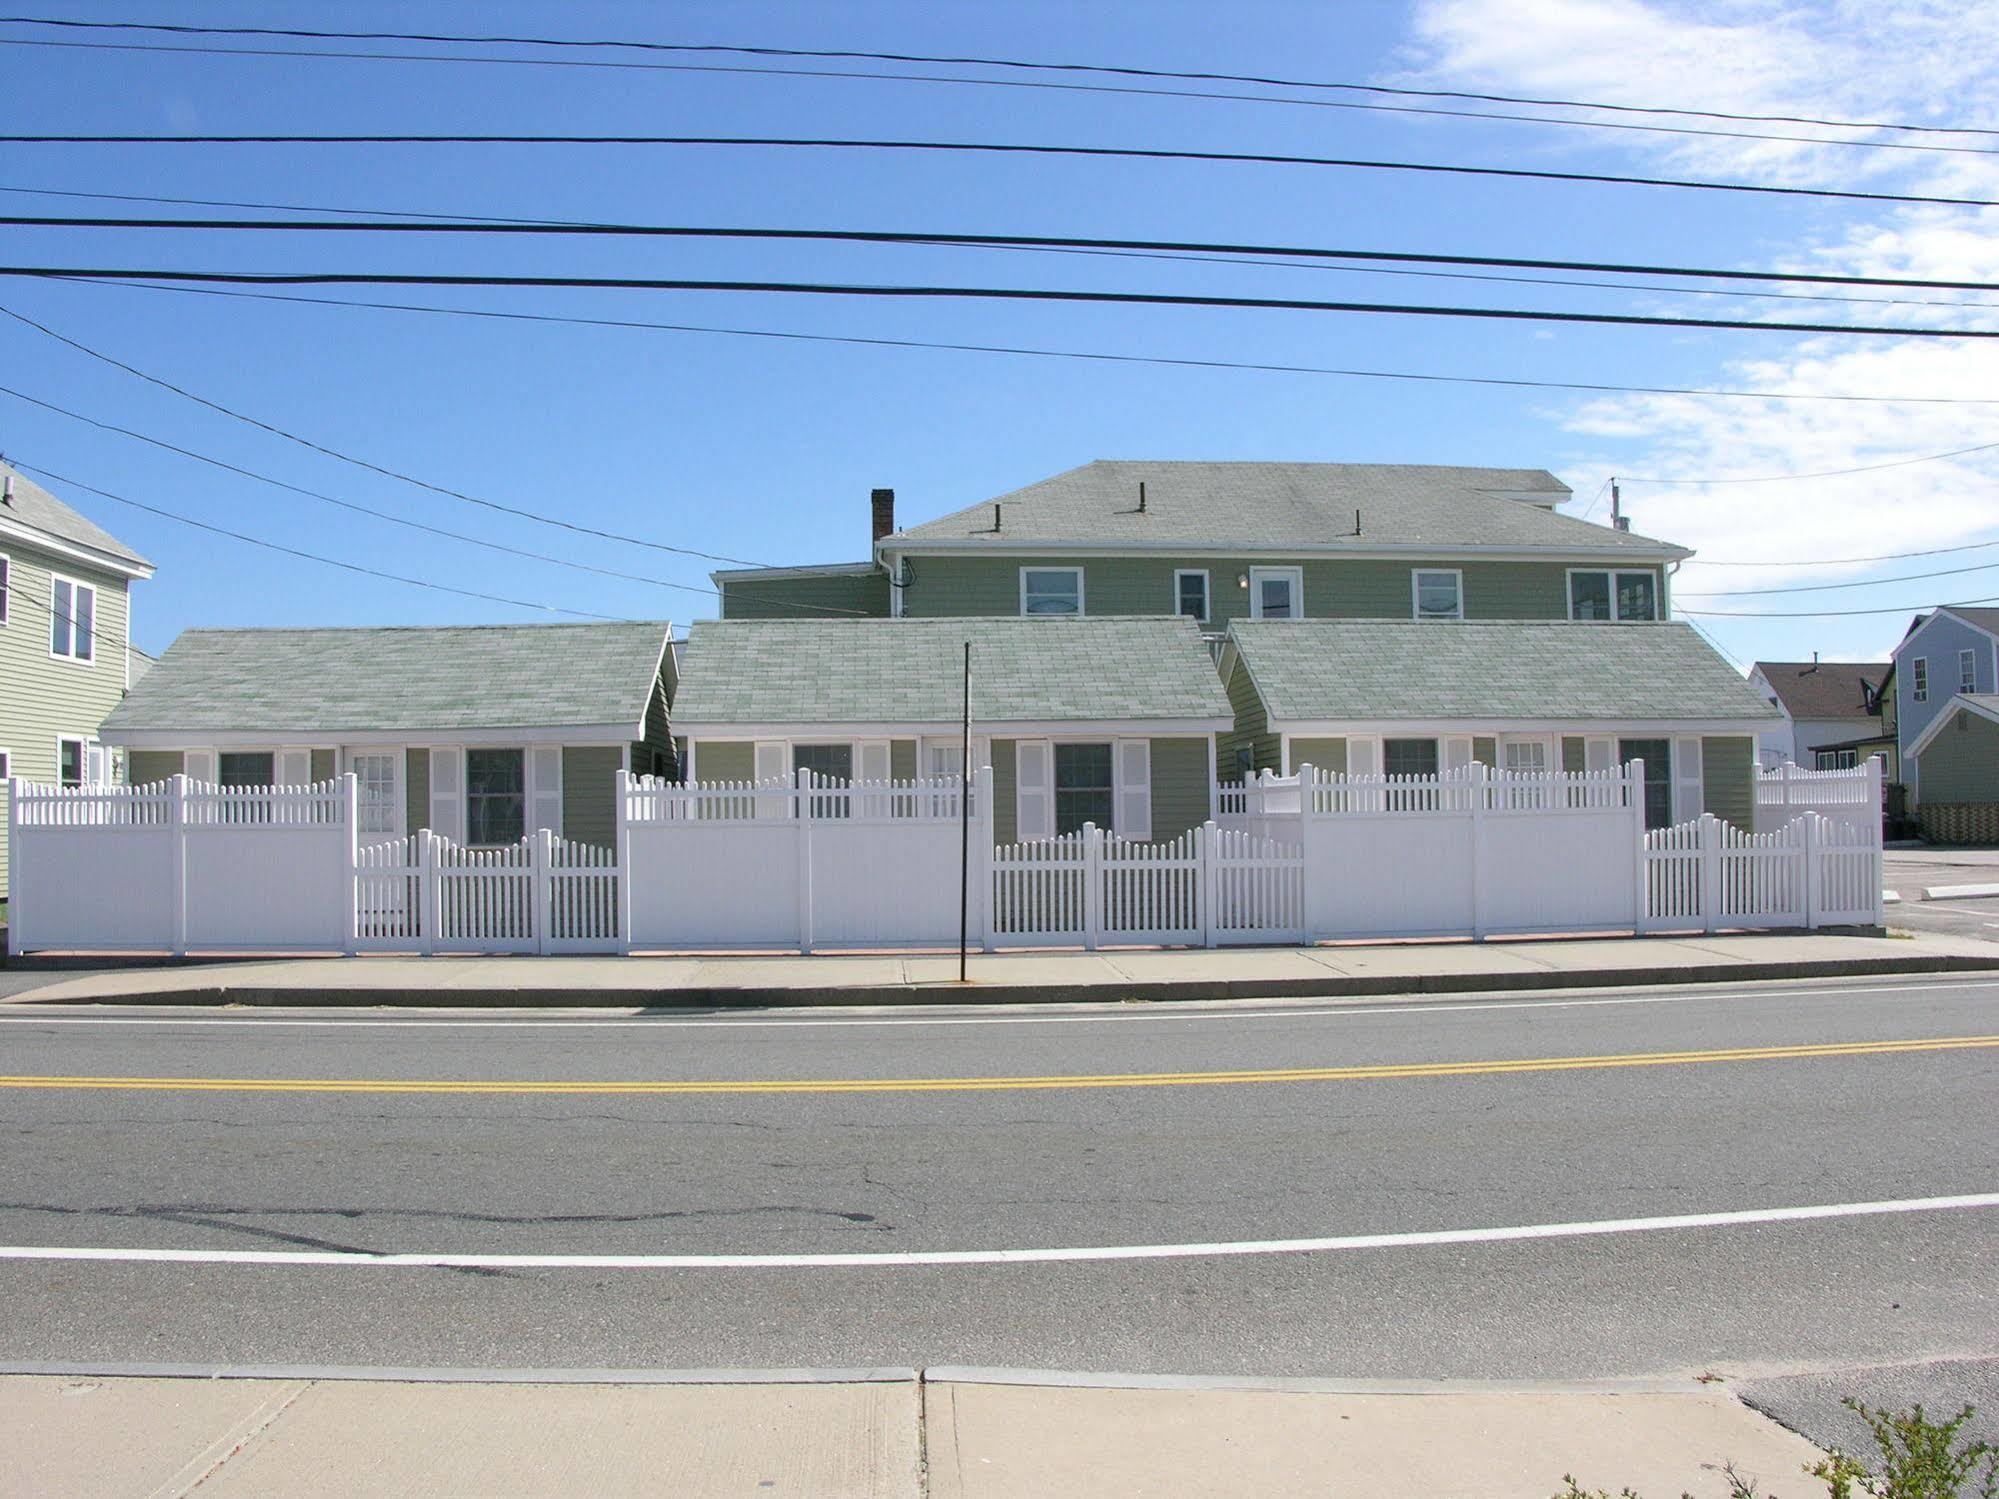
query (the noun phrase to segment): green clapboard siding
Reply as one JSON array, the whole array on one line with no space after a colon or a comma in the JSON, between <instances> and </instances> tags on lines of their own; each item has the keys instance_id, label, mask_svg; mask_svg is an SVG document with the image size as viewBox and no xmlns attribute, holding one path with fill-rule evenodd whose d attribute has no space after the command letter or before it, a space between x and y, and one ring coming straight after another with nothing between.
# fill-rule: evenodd
<instances>
[{"instance_id":1,"label":"green clapboard siding","mask_svg":"<svg viewBox=\"0 0 1999 1499\"><path fill-rule=\"evenodd\" d=\"M133 750L128 755L128 783L136 786L153 785L167 780L173 776L184 773L185 764L183 752L167 750Z\"/></svg>"},{"instance_id":2,"label":"green clapboard siding","mask_svg":"<svg viewBox=\"0 0 1999 1499\"><path fill-rule=\"evenodd\" d=\"M755 760L754 745L747 741L696 741L694 751L694 772L700 782L732 781L748 781L754 778Z\"/></svg>"},{"instance_id":3,"label":"green clapboard siding","mask_svg":"<svg viewBox=\"0 0 1999 1499\"><path fill-rule=\"evenodd\" d=\"M1307 763L1316 769L1336 773L1344 773L1347 767L1347 745L1345 737L1317 738L1294 737L1289 744L1289 771L1295 771Z\"/></svg>"},{"instance_id":4,"label":"green clapboard siding","mask_svg":"<svg viewBox=\"0 0 1999 1499\"><path fill-rule=\"evenodd\" d=\"M914 780L917 776L917 742L912 739L897 739L890 742L890 779L898 781Z\"/></svg>"},{"instance_id":5,"label":"green clapboard siding","mask_svg":"<svg viewBox=\"0 0 1999 1499\"><path fill-rule=\"evenodd\" d=\"M337 755L333 749L313 749L310 756L310 780L316 784L331 780L336 775Z\"/></svg>"},{"instance_id":6,"label":"green clapboard siding","mask_svg":"<svg viewBox=\"0 0 1999 1499\"><path fill-rule=\"evenodd\" d=\"M726 619L829 619L852 613L885 618L890 613L888 575L879 571L868 574L842 574L812 577L725 579L722 588L722 617Z\"/></svg>"},{"instance_id":7,"label":"green clapboard siding","mask_svg":"<svg viewBox=\"0 0 1999 1499\"><path fill-rule=\"evenodd\" d=\"M1472 753L1474 761L1489 768L1494 767L1498 764L1497 739L1487 736L1481 736L1473 738Z\"/></svg>"},{"instance_id":8,"label":"green clapboard siding","mask_svg":"<svg viewBox=\"0 0 1999 1499\"><path fill-rule=\"evenodd\" d=\"M1473 619L1562 619L1568 616L1565 562L1436 562L1369 559L1342 560L1256 559L1210 556L1025 558L1015 557L920 557L912 560L912 580L904 592L904 612L910 616L1018 615L1020 567L1081 567L1084 573L1084 608L1087 615L1159 615L1177 612L1173 580L1177 570L1198 569L1209 573L1210 613L1207 627L1218 632L1228 620L1249 614L1248 591L1237 583L1253 566L1302 566L1305 616L1335 618L1412 618L1414 570L1437 566L1462 571L1464 616Z\"/></svg>"},{"instance_id":9,"label":"green clapboard siding","mask_svg":"<svg viewBox=\"0 0 1999 1499\"><path fill-rule=\"evenodd\" d=\"M1150 740L1152 820L1151 835L1154 841L1168 840L1207 821L1211 814L1208 742L1205 738L1175 737Z\"/></svg>"},{"instance_id":10,"label":"green clapboard siding","mask_svg":"<svg viewBox=\"0 0 1999 1499\"><path fill-rule=\"evenodd\" d=\"M1561 742L1562 771L1570 773L1584 772L1587 767L1586 744L1584 738L1573 736L1564 736Z\"/></svg>"},{"instance_id":11,"label":"green clapboard siding","mask_svg":"<svg viewBox=\"0 0 1999 1499\"><path fill-rule=\"evenodd\" d=\"M656 773L655 756L669 778L677 773L678 748L670 732L666 687L662 678L655 681L645 716L643 737L633 745L631 768L633 775L650 775Z\"/></svg>"},{"instance_id":12,"label":"green clapboard siding","mask_svg":"<svg viewBox=\"0 0 1999 1499\"><path fill-rule=\"evenodd\" d=\"M564 747L562 763L562 802L563 836L569 840L606 847L614 845L616 833L615 778L624 754L618 747Z\"/></svg>"},{"instance_id":13,"label":"green clapboard siding","mask_svg":"<svg viewBox=\"0 0 1999 1499\"><path fill-rule=\"evenodd\" d=\"M1016 740L996 739L991 742L991 765L993 773L993 802L992 817L994 842L1000 844L1014 843L1017 838L1016 778Z\"/></svg>"},{"instance_id":14,"label":"green clapboard siding","mask_svg":"<svg viewBox=\"0 0 1999 1499\"><path fill-rule=\"evenodd\" d=\"M1754 739L1744 736L1709 736L1702 740L1704 810L1733 824L1744 831L1754 831Z\"/></svg>"},{"instance_id":15,"label":"green clapboard siding","mask_svg":"<svg viewBox=\"0 0 1999 1499\"><path fill-rule=\"evenodd\" d=\"M1999 801L1999 724L1959 708L1954 719L1937 733L1919 758L1921 797L1925 804L1982 803Z\"/></svg>"},{"instance_id":16,"label":"green clapboard siding","mask_svg":"<svg viewBox=\"0 0 1999 1499\"><path fill-rule=\"evenodd\" d=\"M431 821L429 804L430 786L430 751L425 748L412 748L405 751L406 813L406 829L411 832L430 827Z\"/></svg>"},{"instance_id":17,"label":"green clapboard siding","mask_svg":"<svg viewBox=\"0 0 1999 1499\"><path fill-rule=\"evenodd\" d=\"M1279 770L1280 742L1277 736L1269 731L1266 710L1255 690L1248 671L1238 660L1225 685L1235 719L1233 728L1217 737L1217 775L1224 781L1233 782L1242 779L1238 753L1246 747L1251 753L1251 771Z\"/></svg>"}]
</instances>

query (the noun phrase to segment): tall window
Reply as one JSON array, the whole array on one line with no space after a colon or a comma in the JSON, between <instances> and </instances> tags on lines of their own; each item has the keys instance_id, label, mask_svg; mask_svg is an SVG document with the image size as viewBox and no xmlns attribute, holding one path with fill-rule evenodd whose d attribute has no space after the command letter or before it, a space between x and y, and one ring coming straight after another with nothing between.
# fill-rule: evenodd
<instances>
[{"instance_id":1,"label":"tall window","mask_svg":"<svg viewBox=\"0 0 1999 1499\"><path fill-rule=\"evenodd\" d=\"M10 559L0 555L0 625L6 625L8 618L11 576L10 572L11 564Z\"/></svg>"},{"instance_id":2,"label":"tall window","mask_svg":"<svg viewBox=\"0 0 1999 1499\"><path fill-rule=\"evenodd\" d=\"M1087 821L1106 831L1114 828L1113 747L1108 743L1058 743L1054 747L1056 833L1063 834L1078 831Z\"/></svg>"},{"instance_id":3,"label":"tall window","mask_svg":"<svg viewBox=\"0 0 1999 1499\"><path fill-rule=\"evenodd\" d=\"M89 585L52 575L51 653L56 656L87 662L93 659L94 625L96 590Z\"/></svg>"},{"instance_id":4,"label":"tall window","mask_svg":"<svg viewBox=\"0 0 1999 1499\"><path fill-rule=\"evenodd\" d=\"M401 837L403 830L403 809L401 803L399 764L403 750L355 753L349 765L357 779L359 830L362 834L383 837Z\"/></svg>"},{"instance_id":5,"label":"tall window","mask_svg":"<svg viewBox=\"0 0 1999 1499\"><path fill-rule=\"evenodd\" d=\"M1302 617L1302 570L1298 568L1253 568L1249 572L1252 617L1256 619L1294 619Z\"/></svg>"},{"instance_id":6,"label":"tall window","mask_svg":"<svg viewBox=\"0 0 1999 1499\"><path fill-rule=\"evenodd\" d=\"M1023 568L1020 573L1021 613L1026 616L1049 615L1080 615L1083 611L1083 577L1081 568Z\"/></svg>"},{"instance_id":7,"label":"tall window","mask_svg":"<svg viewBox=\"0 0 1999 1499\"><path fill-rule=\"evenodd\" d=\"M525 751L518 749L473 749L466 750L466 812L467 844L489 846L516 843L525 832Z\"/></svg>"},{"instance_id":8,"label":"tall window","mask_svg":"<svg viewBox=\"0 0 1999 1499\"><path fill-rule=\"evenodd\" d=\"M1175 572L1175 605L1177 613L1204 622L1209 619L1209 575L1206 570L1182 569Z\"/></svg>"},{"instance_id":9,"label":"tall window","mask_svg":"<svg viewBox=\"0 0 1999 1499\"><path fill-rule=\"evenodd\" d=\"M1626 622L1654 620L1658 619L1657 575L1651 571L1572 570L1569 574L1569 614L1571 619Z\"/></svg>"},{"instance_id":10,"label":"tall window","mask_svg":"<svg viewBox=\"0 0 1999 1499\"><path fill-rule=\"evenodd\" d=\"M61 737L58 741L58 783L65 787L80 787L85 783L87 770L87 743L81 738Z\"/></svg>"},{"instance_id":11,"label":"tall window","mask_svg":"<svg viewBox=\"0 0 1999 1499\"><path fill-rule=\"evenodd\" d=\"M1433 738L1385 739L1383 746L1383 766L1385 773L1392 775L1435 776L1439 771L1438 741Z\"/></svg>"},{"instance_id":12,"label":"tall window","mask_svg":"<svg viewBox=\"0 0 1999 1499\"><path fill-rule=\"evenodd\" d=\"M1928 701L1928 671L1926 658L1915 658L1912 662L1912 690L1913 702L1924 703Z\"/></svg>"},{"instance_id":13,"label":"tall window","mask_svg":"<svg viewBox=\"0 0 1999 1499\"><path fill-rule=\"evenodd\" d=\"M1454 620L1463 618L1462 573L1456 570L1416 570L1413 575L1414 610L1416 619Z\"/></svg>"},{"instance_id":14,"label":"tall window","mask_svg":"<svg viewBox=\"0 0 1999 1499\"><path fill-rule=\"evenodd\" d=\"M1668 826L1672 819L1672 745L1668 739L1624 739L1619 742L1619 764L1627 764L1634 759L1642 759L1644 763L1644 807L1646 828L1653 829Z\"/></svg>"},{"instance_id":15,"label":"tall window","mask_svg":"<svg viewBox=\"0 0 1999 1499\"><path fill-rule=\"evenodd\" d=\"M1963 693L1972 693L1976 691L1976 659L1975 652L1969 648L1959 651L1959 679L1958 692Z\"/></svg>"}]
</instances>

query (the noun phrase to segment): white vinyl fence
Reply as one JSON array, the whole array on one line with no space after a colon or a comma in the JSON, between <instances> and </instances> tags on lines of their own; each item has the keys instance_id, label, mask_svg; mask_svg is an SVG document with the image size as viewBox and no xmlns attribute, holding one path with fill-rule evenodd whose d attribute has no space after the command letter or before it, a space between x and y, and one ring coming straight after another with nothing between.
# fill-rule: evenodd
<instances>
[{"instance_id":1,"label":"white vinyl fence","mask_svg":"<svg viewBox=\"0 0 1999 1499\"><path fill-rule=\"evenodd\" d=\"M1883 761L1876 756L1857 768L1837 771L1807 771L1787 762L1772 771L1755 771L1755 828L1758 833L1776 832L1807 813L1857 828L1879 825L1884 812Z\"/></svg>"},{"instance_id":2,"label":"white vinyl fence","mask_svg":"<svg viewBox=\"0 0 1999 1499\"><path fill-rule=\"evenodd\" d=\"M1130 842L1090 825L1065 836L994 846L990 768L977 774L966 810L956 779L843 784L802 771L787 780L679 785L619 774L614 847L568 842L543 829L503 848L468 848L429 832L361 845L353 777L314 786L220 788L178 778L154 787L64 789L9 783L13 950L276 951L547 953L725 949L805 950L955 946L961 929L980 948L1273 944L1346 939L1880 924L1880 819L1800 811L1776 831L1748 834L1711 816L1646 832L1642 764L1596 772L1516 774L1476 766L1431 777L1301 775L1221 789L1221 818L1162 842ZM1842 796L1853 772L1795 773L1830 778L1804 795Z\"/></svg>"}]
</instances>

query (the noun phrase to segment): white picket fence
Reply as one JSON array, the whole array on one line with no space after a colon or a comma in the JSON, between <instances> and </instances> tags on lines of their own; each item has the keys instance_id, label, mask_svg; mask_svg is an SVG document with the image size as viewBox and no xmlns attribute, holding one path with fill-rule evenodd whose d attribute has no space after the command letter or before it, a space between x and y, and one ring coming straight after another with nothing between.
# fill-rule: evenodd
<instances>
[{"instance_id":1,"label":"white picket fence","mask_svg":"<svg viewBox=\"0 0 1999 1499\"><path fill-rule=\"evenodd\" d=\"M1222 818L1161 842L1133 843L1090 825L1068 836L995 846L990 768L977 774L966 806L955 778L844 784L802 772L789 779L684 786L619 775L614 846L570 842L541 829L504 848L468 848L424 830L403 839L360 844L355 781L241 790L175 780L153 787L64 789L9 783L13 950L456 952L511 953L954 947L961 931L979 948L1277 944L1350 939L1880 924L1880 821L1802 811L1775 832L1745 833L1711 816L1647 833L1642 765L1589 773L1514 774L1477 766L1432 777L1301 775L1221 789Z\"/></svg>"},{"instance_id":2,"label":"white picket fence","mask_svg":"<svg viewBox=\"0 0 1999 1499\"><path fill-rule=\"evenodd\" d=\"M1880 823L1884 810L1883 761L1877 756L1855 769L1833 771L1803 770L1788 761L1773 770L1755 772L1755 828L1758 833L1776 832L1808 812L1859 829Z\"/></svg>"}]
</instances>

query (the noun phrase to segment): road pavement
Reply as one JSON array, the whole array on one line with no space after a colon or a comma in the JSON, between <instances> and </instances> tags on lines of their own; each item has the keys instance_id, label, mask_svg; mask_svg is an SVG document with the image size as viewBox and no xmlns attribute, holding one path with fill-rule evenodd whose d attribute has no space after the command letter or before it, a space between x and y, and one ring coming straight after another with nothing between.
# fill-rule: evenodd
<instances>
[{"instance_id":1,"label":"road pavement","mask_svg":"<svg viewBox=\"0 0 1999 1499\"><path fill-rule=\"evenodd\" d=\"M1912 931L1999 943L1999 898L1965 898L1930 901L1921 898L1924 888L1990 884L1999 884L1999 850L1942 847L1889 850L1884 855L1883 888L1897 892L1902 900L1887 909L1888 925Z\"/></svg>"},{"instance_id":2,"label":"road pavement","mask_svg":"<svg viewBox=\"0 0 1999 1499\"><path fill-rule=\"evenodd\" d=\"M1859 1366L1932 1365L1947 1397L1953 1361L1999 1357L1999 1208L1975 1201L1999 1190L1999 981L1970 976L1396 1002L692 1016L10 1010L1 1015L0 1365L311 1365L569 1369L962 1365L1349 1378L1560 1379L1715 1372L1780 1377ZM459 1265L378 1263L380 1254L469 1256ZM1736 1214L1667 1228L1632 1219ZM1770 1214L1803 1206L1838 1210L1802 1221ZM1858 1208L1967 1197L1906 1212ZM738 1256L698 1267L659 1256Z\"/></svg>"}]
</instances>

